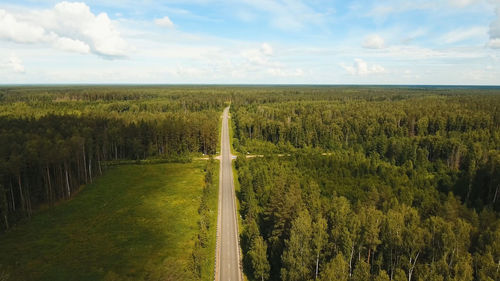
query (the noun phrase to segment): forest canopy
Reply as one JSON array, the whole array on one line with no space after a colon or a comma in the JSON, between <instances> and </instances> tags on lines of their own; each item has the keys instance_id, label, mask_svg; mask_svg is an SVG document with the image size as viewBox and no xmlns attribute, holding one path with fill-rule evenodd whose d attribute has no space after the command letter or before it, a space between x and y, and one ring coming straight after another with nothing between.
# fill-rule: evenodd
<instances>
[{"instance_id":1,"label":"forest canopy","mask_svg":"<svg viewBox=\"0 0 500 281\"><path fill-rule=\"evenodd\" d=\"M500 280L500 133L500 91L477 89L364 87L342 88L323 88L260 92L235 99L231 108L235 133L234 146L241 154L236 161L240 187L241 214L243 219L242 244L244 255L243 261L245 272L256 280Z\"/></svg>"},{"instance_id":2,"label":"forest canopy","mask_svg":"<svg viewBox=\"0 0 500 281\"><path fill-rule=\"evenodd\" d=\"M29 217L39 208L49 206L74 196L83 184L91 182L110 165L129 161L188 161L203 154L217 154L220 116L223 108L230 104L234 148L239 157L235 162L239 189L237 193L242 221L241 238L244 272L252 280L500 280L500 90L495 88L335 86L168 86L119 86L61 87L6 87L0 89L0 227L4 230Z\"/></svg>"}]
</instances>

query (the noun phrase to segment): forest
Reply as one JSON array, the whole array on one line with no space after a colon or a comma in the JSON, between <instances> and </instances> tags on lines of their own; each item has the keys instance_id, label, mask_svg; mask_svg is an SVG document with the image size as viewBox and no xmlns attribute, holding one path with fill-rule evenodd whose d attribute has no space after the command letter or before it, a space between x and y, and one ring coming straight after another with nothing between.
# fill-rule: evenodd
<instances>
[{"instance_id":1,"label":"forest","mask_svg":"<svg viewBox=\"0 0 500 281\"><path fill-rule=\"evenodd\" d=\"M496 88L466 87L315 86L78 86L36 87L0 87L0 230L5 231L30 219L38 210L54 206L77 195L82 186L93 181L111 166L123 163L187 162L196 157L218 154L220 116L223 108L230 104L234 149L238 157L235 162L241 220L240 238L244 271L248 280L350 280L404 281L423 280L500 280L500 91ZM197 249L203 248L207 237L201 236ZM198 232L206 233L205 224L200 223ZM206 217L205 208L201 205L199 213ZM195 250L194 260L200 259Z\"/></svg>"},{"instance_id":2,"label":"forest","mask_svg":"<svg viewBox=\"0 0 500 281\"><path fill-rule=\"evenodd\" d=\"M108 165L120 164L124 160L167 162L189 161L193 154L215 154L218 143L218 126L220 113L226 100L223 93L210 93L200 88L190 88L126 87L21 87L0 89L0 229L5 230L22 220L29 219L36 210L52 206L63 200L71 199L84 184L92 182L96 176L101 175Z\"/></svg>"},{"instance_id":3,"label":"forest","mask_svg":"<svg viewBox=\"0 0 500 281\"><path fill-rule=\"evenodd\" d=\"M352 88L337 88L292 89L251 94L233 101L234 148L241 153L236 162L240 186L239 195L243 225L241 236L244 270L251 280L500 280L500 128L500 91L486 89L358 87Z\"/></svg>"}]
</instances>

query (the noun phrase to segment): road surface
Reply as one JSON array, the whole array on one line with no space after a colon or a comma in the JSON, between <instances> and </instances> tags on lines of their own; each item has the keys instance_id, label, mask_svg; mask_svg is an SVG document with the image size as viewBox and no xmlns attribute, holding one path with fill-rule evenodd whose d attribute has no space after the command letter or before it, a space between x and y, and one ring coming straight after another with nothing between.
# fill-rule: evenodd
<instances>
[{"instance_id":1,"label":"road surface","mask_svg":"<svg viewBox=\"0 0 500 281\"><path fill-rule=\"evenodd\" d=\"M219 198L218 221L218 229L215 278L216 281L241 281L240 258L237 216L236 211L236 206L232 167L231 163L232 159L229 136L228 117L229 107L224 109L223 115L221 137L220 175L219 184Z\"/></svg>"}]
</instances>

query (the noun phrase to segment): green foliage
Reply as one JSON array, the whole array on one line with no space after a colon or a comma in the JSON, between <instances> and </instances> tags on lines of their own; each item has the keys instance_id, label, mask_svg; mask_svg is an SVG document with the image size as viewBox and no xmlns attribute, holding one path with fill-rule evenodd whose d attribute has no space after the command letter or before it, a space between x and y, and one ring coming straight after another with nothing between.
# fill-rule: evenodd
<instances>
[{"instance_id":1,"label":"green foliage","mask_svg":"<svg viewBox=\"0 0 500 281\"><path fill-rule=\"evenodd\" d=\"M209 246L201 249L204 259L201 264L202 278L195 277L191 269L192 253L196 243L199 230L197 223L201 218L198 208L204 193L204 176L205 160L186 164L124 165L112 168L104 175L84 188L75 198L35 215L29 223L16 226L0 236L0 276L10 275L11 280L206 280L212 280L215 246L215 227L209 229ZM217 189L211 189L206 205L211 210L217 210ZM216 219L217 211L210 213L211 226ZM218 175L214 174L211 178L218 179ZM217 187L217 181L212 182ZM217 174L218 169L212 171Z\"/></svg>"},{"instance_id":2,"label":"green foliage","mask_svg":"<svg viewBox=\"0 0 500 281\"><path fill-rule=\"evenodd\" d=\"M216 224L217 205L216 196L218 188L218 180L217 176L218 172L218 165L211 157L207 163L205 169L205 177L203 190L198 211L199 217L197 238L195 244L192 254L192 266L195 276L199 279L208 280L211 275L213 263L212 264L213 251L215 246Z\"/></svg>"},{"instance_id":3,"label":"green foliage","mask_svg":"<svg viewBox=\"0 0 500 281\"><path fill-rule=\"evenodd\" d=\"M352 280L355 281L363 281L370 280L370 269L368 264L363 260L362 260L357 263L352 276Z\"/></svg>"},{"instance_id":4,"label":"green foliage","mask_svg":"<svg viewBox=\"0 0 500 281\"><path fill-rule=\"evenodd\" d=\"M174 161L188 162L195 153L214 154L217 148L220 110L230 101L235 147L239 155L235 165L238 171L240 210L242 218L241 242L244 268L249 278L276 280L388 280L499 280L500 246L500 97L497 89L478 89L395 87L215 87L107 87L3 88L0 103L0 214L4 216L0 228L5 229L32 215L37 209L74 196L82 184L89 183L116 164ZM193 230L192 245L186 256L194 278L206 277L214 228L213 195L209 184L216 177L209 163L197 213L200 218ZM150 275L149 279L184 279L182 273L167 275L161 272ZM98 275L111 279L124 275L119 270L112 268ZM148 263L141 268L151 271L158 264ZM245 159L247 152L259 157Z\"/></svg>"},{"instance_id":5,"label":"green foliage","mask_svg":"<svg viewBox=\"0 0 500 281\"><path fill-rule=\"evenodd\" d=\"M342 254L338 254L328 263L323 271L322 271L320 280L323 281L331 281L335 280L342 281L347 281L349 277L349 273L348 264L345 260Z\"/></svg>"},{"instance_id":6,"label":"green foliage","mask_svg":"<svg viewBox=\"0 0 500 281\"><path fill-rule=\"evenodd\" d=\"M297 281L310 279L311 275L311 264L313 264L314 257L310 247L311 239L311 219L307 209L299 213L297 218L292 223L289 239L285 241L285 246L282 258L283 266L281 270L281 278L284 280Z\"/></svg>"},{"instance_id":7,"label":"green foliage","mask_svg":"<svg viewBox=\"0 0 500 281\"><path fill-rule=\"evenodd\" d=\"M184 94L180 89L109 87L86 88L80 87L68 88L64 87L42 88L22 87L5 89L5 97L0 103L0 175L0 184L4 185L4 190L0 190L0 200L5 195L7 202L7 219L12 226L21 218L30 217L32 213L41 207L52 206L61 200L68 199L78 192L81 185L92 182L110 164L132 162L142 163L157 162L189 161L193 153L215 154L218 141L218 124L220 111L224 105L224 94L202 95L193 90L185 89ZM9 223L1 223L0 229L6 229Z\"/></svg>"},{"instance_id":8,"label":"green foliage","mask_svg":"<svg viewBox=\"0 0 500 281\"><path fill-rule=\"evenodd\" d=\"M269 246L270 280L312 280L318 276L323 280L497 280L500 255L497 249L500 202L499 166L500 132L500 96L497 90L485 91L478 89L465 90L368 87L349 88L339 87L298 87L292 90L280 87L255 93L248 90L234 99L231 107L239 153L257 154L247 159L240 156L236 162L241 188L240 197L246 235L253 237L262 236ZM249 250L243 246L244 260ZM347 269L343 270L331 270L333 266ZM340 256L346 263L341 265Z\"/></svg>"},{"instance_id":9,"label":"green foliage","mask_svg":"<svg viewBox=\"0 0 500 281\"><path fill-rule=\"evenodd\" d=\"M378 275L374 278L374 281L390 281L390 278L386 271L382 270L381 270Z\"/></svg>"},{"instance_id":10,"label":"green foliage","mask_svg":"<svg viewBox=\"0 0 500 281\"><path fill-rule=\"evenodd\" d=\"M257 236L252 240L252 244L250 248L249 255L251 259L252 263L253 272L256 279L260 279L261 281L269 279L269 275L270 267L267 258L267 247L266 243L261 236Z\"/></svg>"}]
</instances>

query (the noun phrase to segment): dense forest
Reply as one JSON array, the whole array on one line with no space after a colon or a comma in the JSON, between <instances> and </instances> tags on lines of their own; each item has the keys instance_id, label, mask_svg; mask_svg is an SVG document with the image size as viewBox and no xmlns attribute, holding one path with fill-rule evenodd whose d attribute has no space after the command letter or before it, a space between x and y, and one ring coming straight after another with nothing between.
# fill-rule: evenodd
<instances>
[{"instance_id":1,"label":"dense forest","mask_svg":"<svg viewBox=\"0 0 500 281\"><path fill-rule=\"evenodd\" d=\"M220 113L226 100L222 94L212 93L207 94L200 89L174 88L165 89L152 87L133 88L129 87L65 87L45 88L24 87L0 89L0 229L7 229L21 219L28 218L40 207L51 206L61 200L68 199L78 192L82 184L92 182L95 177L102 174L107 165L124 160L155 159L167 161L176 161L188 159L194 153L215 154L218 142L218 125Z\"/></svg>"},{"instance_id":2,"label":"dense forest","mask_svg":"<svg viewBox=\"0 0 500 281\"><path fill-rule=\"evenodd\" d=\"M232 112L235 135L234 146L241 154L236 163L240 186L239 196L243 221L242 240L244 270L250 279L263 280L500 280L500 91L484 89L391 88L377 87L343 88L339 87L273 91L245 95L233 101Z\"/></svg>"},{"instance_id":3,"label":"dense forest","mask_svg":"<svg viewBox=\"0 0 500 281\"><path fill-rule=\"evenodd\" d=\"M239 184L238 196L243 227L240 231L244 270L249 280L408 280L500 280L500 90L493 88L379 87L244 86L98 87L22 87L0 88L0 229L4 230L29 217L39 208L48 207L75 196L83 185L105 172L107 166L128 161L185 161L202 154L217 154L219 118L223 108L230 102L234 135L233 144L238 156L235 162ZM206 221L202 218L196 250L206 247ZM193 270L199 275L200 254L195 250ZM207 212L203 200L198 212L205 218ZM206 181L210 187L212 173L207 173Z\"/></svg>"}]
</instances>

